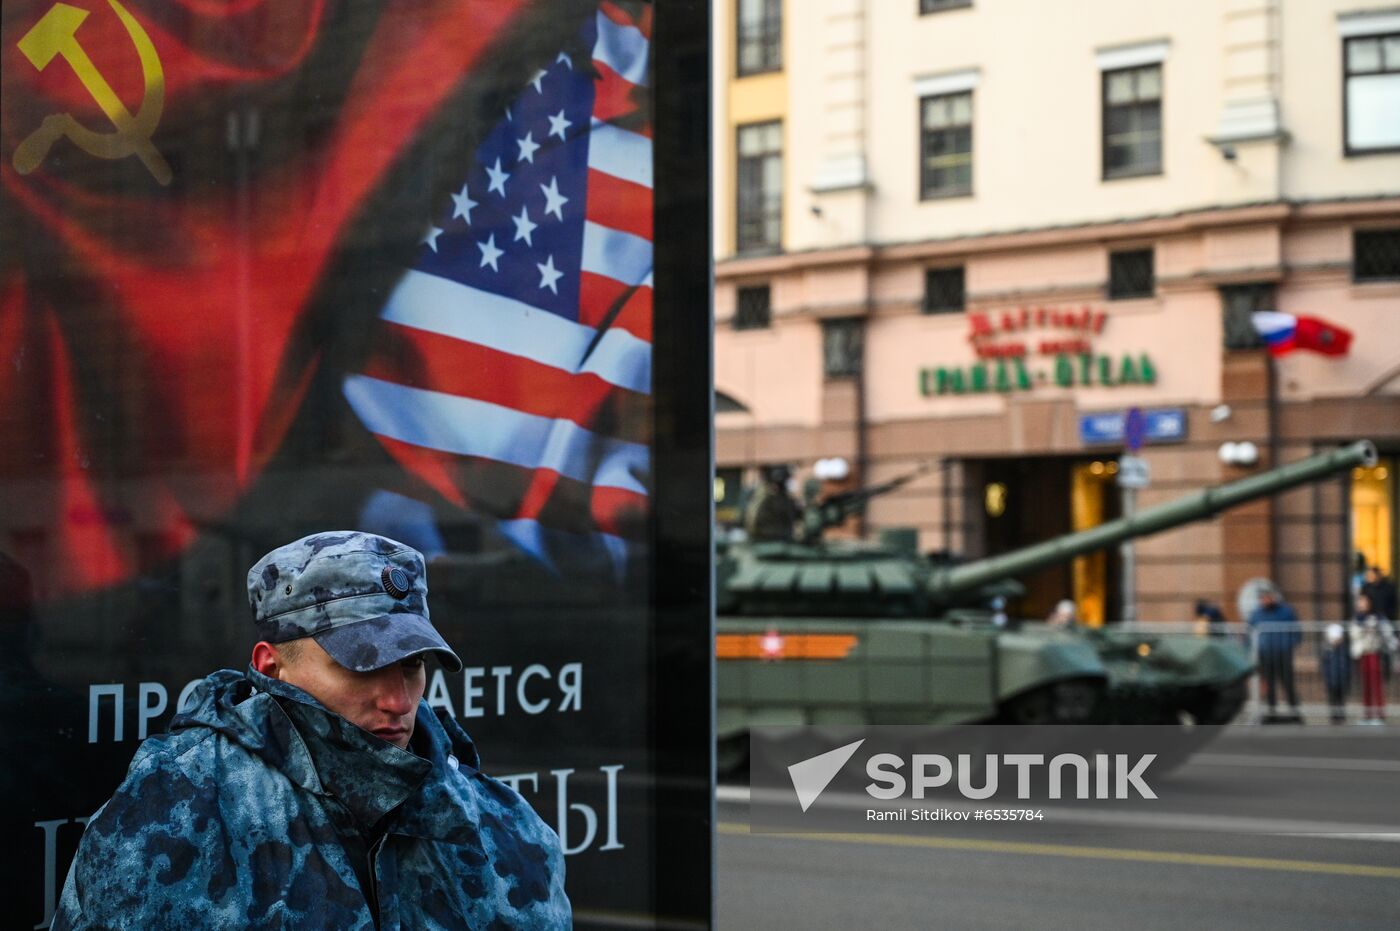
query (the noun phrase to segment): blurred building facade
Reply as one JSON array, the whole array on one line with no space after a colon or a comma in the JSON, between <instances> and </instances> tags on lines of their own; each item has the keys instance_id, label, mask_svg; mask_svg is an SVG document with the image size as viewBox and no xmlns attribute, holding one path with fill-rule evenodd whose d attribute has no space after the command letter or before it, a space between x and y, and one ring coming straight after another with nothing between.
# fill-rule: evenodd
<instances>
[{"instance_id":1,"label":"blurred building facade","mask_svg":"<svg viewBox=\"0 0 1400 931\"><path fill-rule=\"evenodd\" d=\"M1274 576L1305 617L1342 617L1358 553L1394 574L1400 423L1400 13L1393 0L1224 0L1220 3L1138 4L1085 0L1072 6L993 0L721 0L714 5L717 496L721 517L734 517L739 491L762 465L788 464L804 475L822 457L846 457L858 481L879 482L931 461L939 468L870 507L866 531L914 526L922 549L985 555L1095 524L1120 512L1115 476L1122 413L1133 406L1148 413L1150 486L1137 494L1142 507L1365 436L1382 448L1380 464L1136 544L1136 616L1153 620L1186 619L1196 598L1218 599L1233 616L1235 594L1248 578ZM1124 616L1117 554L1104 554L1034 578L1019 611L1033 617L1068 595L1092 621ZM1344 357L1299 351L1273 360L1261 346L1249 314L1266 310L1319 317L1356 334ZM1253 443L1255 463L1227 464L1220 453L1223 444Z\"/></svg>"}]
</instances>

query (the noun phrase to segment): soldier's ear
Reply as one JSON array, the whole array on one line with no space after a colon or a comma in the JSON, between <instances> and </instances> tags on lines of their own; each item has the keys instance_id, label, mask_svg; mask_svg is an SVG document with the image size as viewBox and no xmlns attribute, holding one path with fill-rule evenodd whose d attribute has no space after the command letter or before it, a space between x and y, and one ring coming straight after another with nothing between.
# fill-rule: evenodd
<instances>
[{"instance_id":1,"label":"soldier's ear","mask_svg":"<svg viewBox=\"0 0 1400 931\"><path fill-rule=\"evenodd\" d=\"M264 641L259 641L254 647L252 652L251 663L254 669L264 675L274 679L279 679L282 668L276 649L270 644Z\"/></svg>"}]
</instances>

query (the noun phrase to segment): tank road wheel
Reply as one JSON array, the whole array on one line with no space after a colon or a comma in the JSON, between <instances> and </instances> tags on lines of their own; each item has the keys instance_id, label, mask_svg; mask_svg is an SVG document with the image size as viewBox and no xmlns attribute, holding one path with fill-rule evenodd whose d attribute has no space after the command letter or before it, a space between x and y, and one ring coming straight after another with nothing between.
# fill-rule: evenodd
<instances>
[{"instance_id":1,"label":"tank road wheel","mask_svg":"<svg viewBox=\"0 0 1400 931\"><path fill-rule=\"evenodd\" d=\"M1035 688L1010 699L1002 707L997 719L1002 723L1031 725L1056 723L1063 724L1088 723L1100 697L1102 686L1094 680L1072 679Z\"/></svg>"}]
</instances>

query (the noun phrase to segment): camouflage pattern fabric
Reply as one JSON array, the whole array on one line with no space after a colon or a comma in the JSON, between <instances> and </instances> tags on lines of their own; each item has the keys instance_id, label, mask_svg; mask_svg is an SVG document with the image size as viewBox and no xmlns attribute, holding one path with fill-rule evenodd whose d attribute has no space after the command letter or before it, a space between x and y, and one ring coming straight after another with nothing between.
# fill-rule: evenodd
<instances>
[{"instance_id":1,"label":"camouflage pattern fabric","mask_svg":"<svg viewBox=\"0 0 1400 931\"><path fill-rule=\"evenodd\" d=\"M248 571L247 588L258 638L274 644L311 635L339 664L358 672L371 671L420 653L436 651L449 671L459 671L463 664L430 623L424 558L415 548L385 537L358 531L338 531L312 534L267 553Z\"/></svg>"},{"instance_id":2,"label":"camouflage pattern fabric","mask_svg":"<svg viewBox=\"0 0 1400 931\"><path fill-rule=\"evenodd\" d=\"M173 720L170 733L143 742L120 789L89 823L66 881L53 929L131 928L548 929L571 927L571 909L563 888L564 868L558 838L515 791L482 773L472 741L453 719L420 702L411 753L379 739L330 712L302 690L252 671L220 670L197 686L190 709ZM361 888L351 859L356 847L358 839L375 881L371 897ZM370 899L378 900L377 924L371 913Z\"/></svg>"}]
</instances>

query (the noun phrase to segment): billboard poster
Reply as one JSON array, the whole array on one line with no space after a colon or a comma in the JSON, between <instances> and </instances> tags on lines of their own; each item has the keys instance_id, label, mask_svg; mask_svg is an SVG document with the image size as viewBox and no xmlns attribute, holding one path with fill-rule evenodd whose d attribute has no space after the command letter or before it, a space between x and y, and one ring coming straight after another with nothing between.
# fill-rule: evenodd
<instances>
[{"instance_id":1,"label":"billboard poster","mask_svg":"<svg viewBox=\"0 0 1400 931\"><path fill-rule=\"evenodd\" d=\"M356 528L404 541L426 555L432 620L466 665L456 674L430 663L426 701L453 714L477 742L485 771L514 785L561 837L578 927L709 921L709 507L708 34L704 3L619 0L16 0L0 10L0 637L7 910L15 927L46 928L85 821L111 795L141 739L163 731L206 673L246 666L254 639L245 575L262 553L309 533Z\"/></svg>"}]
</instances>

